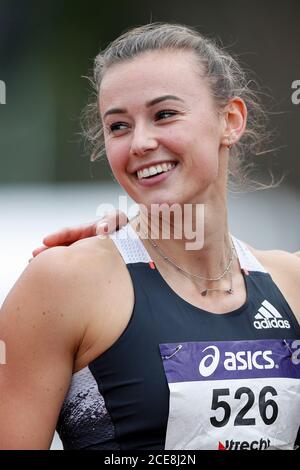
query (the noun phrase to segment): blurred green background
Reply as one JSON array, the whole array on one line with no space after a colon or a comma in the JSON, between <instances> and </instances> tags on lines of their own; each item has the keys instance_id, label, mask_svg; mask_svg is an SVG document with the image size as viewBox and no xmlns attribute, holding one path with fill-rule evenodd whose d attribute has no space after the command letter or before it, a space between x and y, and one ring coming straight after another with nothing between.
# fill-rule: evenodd
<instances>
[{"instance_id":1,"label":"blurred green background","mask_svg":"<svg viewBox=\"0 0 300 470\"><path fill-rule=\"evenodd\" d=\"M300 78L300 30L299 26L300 2L289 0L284 2L231 0L215 1L134 0L106 2L89 0L83 1L68 1L0 0L0 79L6 82L6 105L0 105L0 183L84 182L110 179L110 171L105 161L90 163L80 137L79 115L88 98L89 87L88 82L83 76L91 72L94 58L98 51L125 29L151 21L166 21L183 23L198 27L199 31L210 36L216 36L233 52L240 55L242 62L255 72L265 91L273 96L271 126L276 129L277 136L273 146L280 148L263 159L263 165L273 169L276 174L287 173L286 182L300 189L299 137L300 105L294 105L291 100L291 83Z\"/></svg>"}]
</instances>

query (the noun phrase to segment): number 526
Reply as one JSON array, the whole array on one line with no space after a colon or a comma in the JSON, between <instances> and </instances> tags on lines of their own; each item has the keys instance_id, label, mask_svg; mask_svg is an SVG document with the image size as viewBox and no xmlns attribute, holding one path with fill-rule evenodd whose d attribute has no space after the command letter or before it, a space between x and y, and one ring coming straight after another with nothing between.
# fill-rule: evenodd
<instances>
[{"instance_id":1,"label":"number 526","mask_svg":"<svg viewBox=\"0 0 300 470\"><path fill-rule=\"evenodd\" d=\"M272 398L266 399L266 394L271 394L271 396L277 396L276 390L270 386L266 386L260 391L258 399L259 412L261 417L265 424L269 425L275 422L278 415L278 405ZM255 418L246 417L246 414L249 412L255 401L255 396L252 390L247 387L241 387L236 390L234 397L235 399L240 400L243 394L247 396L247 401L240 411L238 413L234 420L234 426L249 426L257 424ZM227 424L231 415L231 408L228 402L220 399L223 396L229 396L230 392L229 388L223 388L221 389L213 389L211 410L216 410L220 408L224 410L224 414L223 418L219 420L214 416L210 418L211 424L216 427L221 427ZM269 407L268 416L267 415L267 410Z\"/></svg>"}]
</instances>

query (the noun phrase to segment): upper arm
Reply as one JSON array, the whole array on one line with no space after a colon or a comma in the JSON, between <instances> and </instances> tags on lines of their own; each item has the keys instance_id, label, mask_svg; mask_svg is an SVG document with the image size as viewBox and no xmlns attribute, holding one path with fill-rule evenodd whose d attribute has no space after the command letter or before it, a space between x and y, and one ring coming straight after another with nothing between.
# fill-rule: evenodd
<instances>
[{"instance_id":1,"label":"upper arm","mask_svg":"<svg viewBox=\"0 0 300 470\"><path fill-rule=\"evenodd\" d=\"M60 409L69 386L72 372L74 354L80 337L80 324L69 313L75 305L72 305L71 286L66 275L66 260L62 251L67 248L58 248L42 254L36 259L32 261L11 290L0 311L0 339L6 347L6 364L0 364L0 449L46 449L50 447Z\"/></svg>"}]
</instances>

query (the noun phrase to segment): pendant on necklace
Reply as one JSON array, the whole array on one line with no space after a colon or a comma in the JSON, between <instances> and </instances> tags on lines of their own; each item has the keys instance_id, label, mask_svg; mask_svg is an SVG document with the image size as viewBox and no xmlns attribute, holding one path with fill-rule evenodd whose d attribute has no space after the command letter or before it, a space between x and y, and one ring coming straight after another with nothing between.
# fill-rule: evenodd
<instances>
[{"instance_id":1,"label":"pendant on necklace","mask_svg":"<svg viewBox=\"0 0 300 470\"><path fill-rule=\"evenodd\" d=\"M202 297L203 296L206 296L209 290L210 291L224 291L225 293L232 294L234 293L233 288L228 288L230 289L206 289L201 292Z\"/></svg>"}]
</instances>

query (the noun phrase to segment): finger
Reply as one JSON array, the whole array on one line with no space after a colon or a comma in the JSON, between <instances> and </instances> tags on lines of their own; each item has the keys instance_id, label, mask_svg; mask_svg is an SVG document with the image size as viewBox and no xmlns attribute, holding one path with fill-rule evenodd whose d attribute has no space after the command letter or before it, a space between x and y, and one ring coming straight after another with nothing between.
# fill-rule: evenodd
<instances>
[{"instance_id":1,"label":"finger","mask_svg":"<svg viewBox=\"0 0 300 470\"><path fill-rule=\"evenodd\" d=\"M106 214L96 225L96 231L97 235L106 235L115 231L121 228L128 223L128 219L126 214L124 212L120 211L116 211L115 213Z\"/></svg>"},{"instance_id":2,"label":"finger","mask_svg":"<svg viewBox=\"0 0 300 470\"><path fill-rule=\"evenodd\" d=\"M33 258L34 257L35 257L43 251L44 251L49 248L45 246L41 246L37 248L32 251ZM31 257L30 261L32 259Z\"/></svg>"},{"instance_id":3,"label":"finger","mask_svg":"<svg viewBox=\"0 0 300 470\"><path fill-rule=\"evenodd\" d=\"M100 221L102 222L97 223L96 228L96 234L99 235L104 235L108 234L109 227L107 222L103 220Z\"/></svg>"},{"instance_id":4,"label":"finger","mask_svg":"<svg viewBox=\"0 0 300 470\"><path fill-rule=\"evenodd\" d=\"M296 256L300 257L300 251L298 251L294 253Z\"/></svg>"},{"instance_id":5,"label":"finger","mask_svg":"<svg viewBox=\"0 0 300 470\"><path fill-rule=\"evenodd\" d=\"M96 227L95 222L91 223L85 224L78 226L69 228L65 228L53 233L46 236L43 240L43 242L47 247L51 247L61 245L67 245L71 244L76 241L81 239L91 237L96 235Z\"/></svg>"},{"instance_id":6,"label":"finger","mask_svg":"<svg viewBox=\"0 0 300 470\"><path fill-rule=\"evenodd\" d=\"M46 236L43 240L44 245L51 247L60 245L64 245L66 246L73 243L78 240L94 236L98 234L106 235L125 225L128 221L127 217L125 213L120 211L116 211L115 213L109 214L97 221L90 223L84 224L74 227L68 227L55 232Z\"/></svg>"},{"instance_id":7,"label":"finger","mask_svg":"<svg viewBox=\"0 0 300 470\"><path fill-rule=\"evenodd\" d=\"M121 211L117 211L117 227L118 231L120 229L127 224L129 220L128 219L127 215L123 212Z\"/></svg>"}]
</instances>

